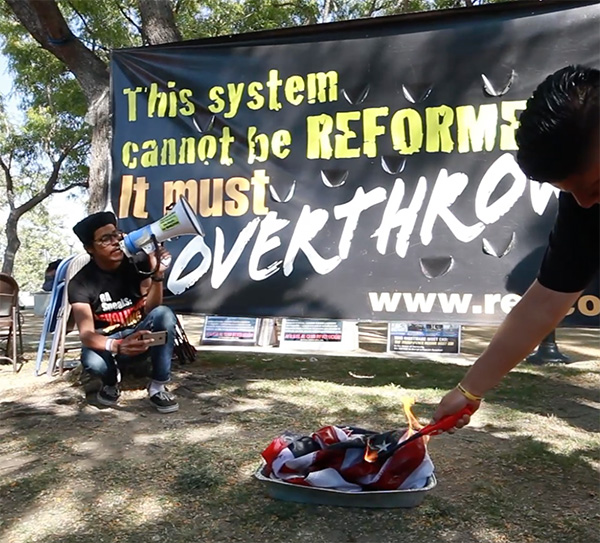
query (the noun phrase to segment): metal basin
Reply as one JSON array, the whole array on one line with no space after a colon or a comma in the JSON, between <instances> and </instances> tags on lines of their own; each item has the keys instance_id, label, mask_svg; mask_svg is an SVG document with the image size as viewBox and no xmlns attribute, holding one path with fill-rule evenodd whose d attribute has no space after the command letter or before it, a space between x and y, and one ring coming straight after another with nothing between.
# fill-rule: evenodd
<instances>
[{"instance_id":1,"label":"metal basin","mask_svg":"<svg viewBox=\"0 0 600 543\"><path fill-rule=\"evenodd\" d=\"M430 476L425 488L406 490L349 492L322 488L302 486L275 479L270 479L263 474L264 463L256 471L254 475L265 488L268 495L275 499L300 503L347 507L372 508L411 508L420 505L428 492L437 485L435 475Z\"/></svg>"}]
</instances>

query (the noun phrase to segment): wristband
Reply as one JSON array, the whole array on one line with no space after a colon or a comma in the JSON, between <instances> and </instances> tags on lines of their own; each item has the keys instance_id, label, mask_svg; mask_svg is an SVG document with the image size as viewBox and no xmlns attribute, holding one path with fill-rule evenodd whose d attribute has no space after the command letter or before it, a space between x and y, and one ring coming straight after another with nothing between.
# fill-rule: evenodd
<instances>
[{"instance_id":1,"label":"wristband","mask_svg":"<svg viewBox=\"0 0 600 543\"><path fill-rule=\"evenodd\" d=\"M105 350L109 352L112 352L112 345L114 341L115 340L111 338L107 338L105 344Z\"/></svg>"},{"instance_id":2,"label":"wristband","mask_svg":"<svg viewBox=\"0 0 600 543\"><path fill-rule=\"evenodd\" d=\"M151 276L151 280L154 282L163 282L164 280L164 276L157 277L155 276Z\"/></svg>"},{"instance_id":3,"label":"wristband","mask_svg":"<svg viewBox=\"0 0 600 543\"><path fill-rule=\"evenodd\" d=\"M478 396L471 393L467 390L465 389L461 383L458 383L456 387L459 392L469 400L475 402L480 401L484 398L482 396Z\"/></svg>"}]
</instances>

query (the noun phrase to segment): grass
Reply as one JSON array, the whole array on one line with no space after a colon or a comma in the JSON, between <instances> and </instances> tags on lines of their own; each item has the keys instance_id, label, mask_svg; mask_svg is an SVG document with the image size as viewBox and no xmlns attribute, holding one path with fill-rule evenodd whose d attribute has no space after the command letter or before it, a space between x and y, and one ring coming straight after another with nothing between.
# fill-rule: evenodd
<instances>
[{"instance_id":1,"label":"grass","mask_svg":"<svg viewBox=\"0 0 600 543\"><path fill-rule=\"evenodd\" d=\"M379 510L317 506L272 500L253 476L263 450L274 437L287 430L307 434L327 424L350 424L382 431L406 426L401 400L404 395L416 397L414 412L423 423L428 421L443 392L457 382L465 369L449 364L398 359L203 352L196 363L178 368L174 382L182 407L176 415L161 416L148 410L141 385L129 383L120 409L99 409L86 405L79 387L59 378L40 391L39 387L6 389L0 418L2 482L0 486L0 541L11 543L146 543L310 541L314 543L460 542L469 543L585 543L596 539L598 515L598 445L597 389L600 379L598 368L525 367L511 374L486 400L471 426L455 434L432 437L428 449L436 467L438 485L418 508Z\"/></svg>"}]
</instances>

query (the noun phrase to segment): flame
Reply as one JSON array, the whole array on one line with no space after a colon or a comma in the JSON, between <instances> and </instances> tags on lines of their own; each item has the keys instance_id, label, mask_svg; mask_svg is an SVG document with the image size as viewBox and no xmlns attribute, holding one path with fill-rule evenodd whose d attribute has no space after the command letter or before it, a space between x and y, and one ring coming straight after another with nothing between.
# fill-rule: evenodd
<instances>
[{"instance_id":1,"label":"flame","mask_svg":"<svg viewBox=\"0 0 600 543\"><path fill-rule=\"evenodd\" d=\"M401 398L401 400L406 418L408 422L409 426L407 430L399 439L400 442L404 441L424 427L419 421L412 411L412 407L415 403L415 398L406 396ZM381 452L380 445L374 445L369 438L366 443L364 455L363 457L366 462L372 463L378 460ZM429 436L423 436L422 438L425 444L429 441Z\"/></svg>"},{"instance_id":2,"label":"flame","mask_svg":"<svg viewBox=\"0 0 600 543\"><path fill-rule=\"evenodd\" d=\"M411 435L415 432L423 428L423 426L416 417L413 413L411 408L415 403L415 398L406 396L401 398L405 415L409 425L407 432L407 437Z\"/></svg>"},{"instance_id":3,"label":"flame","mask_svg":"<svg viewBox=\"0 0 600 543\"><path fill-rule=\"evenodd\" d=\"M369 463L371 463L375 462L378 458L378 451L370 449L367 445L364 455L364 460Z\"/></svg>"}]
</instances>

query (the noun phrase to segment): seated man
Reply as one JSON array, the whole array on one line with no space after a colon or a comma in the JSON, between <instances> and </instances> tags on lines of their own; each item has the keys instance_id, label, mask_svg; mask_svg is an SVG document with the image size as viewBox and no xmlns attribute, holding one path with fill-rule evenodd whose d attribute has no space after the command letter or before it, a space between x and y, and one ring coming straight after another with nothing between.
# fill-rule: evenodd
<instances>
[{"instance_id":1,"label":"seated man","mask_svg":"<svg viewBox=\"0 0 600 543\"><path fill-rule=\"evenodd\" d=\"M118 229L115 215L110 212L98 212L87 217L72 228L92 258L69 282L68 295L83 347L81 359L84 370L101 378L103 385L97 396L99 403L108 406L116 406L120 397L118 365L150 354L152 366L152 379L148 387L149 401L161 413L170 413L178 410L178 404L174 396L166 390L165 385L170 379L176 317L170 309L162 305L164 273L170 256L162 246L155 254L146 256L142 252L139 264L133 264L118 247L123 235ZM149 332L167 331L167 340L165 344L152 346L153 339L143 339L143 334Z\"/></svg>"},{"instance_id":2,"label":"seated man","mask_svg":"<svg viewBox=\"0 0 600 543\"><path fill-rule=\"evenodd\" d=\"M60 258L49 263L44 273L44 281L42 286L42 290L47 292L51 292L53 287L54 280L58 267L62 260Z\"/></svg>"}]
</instances>

